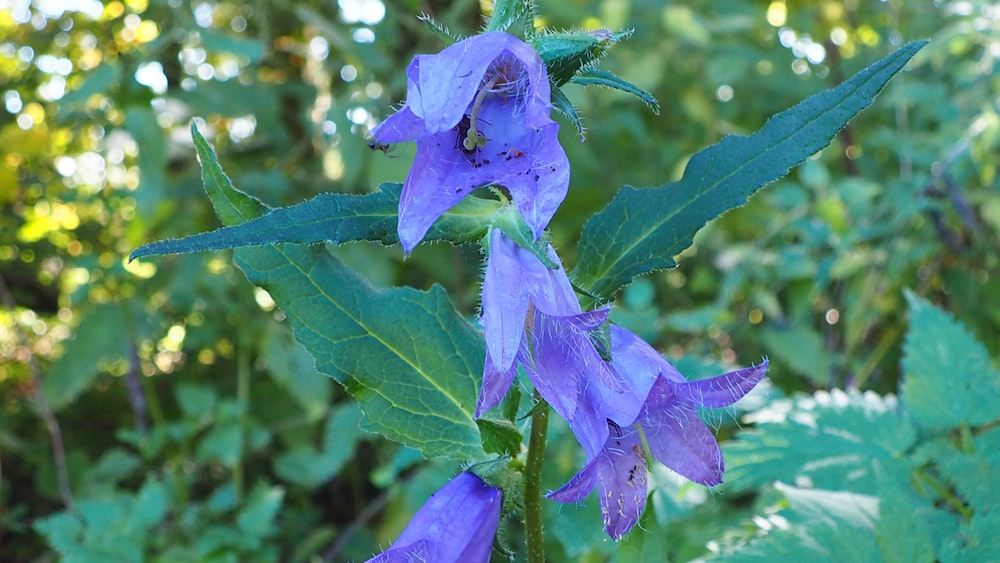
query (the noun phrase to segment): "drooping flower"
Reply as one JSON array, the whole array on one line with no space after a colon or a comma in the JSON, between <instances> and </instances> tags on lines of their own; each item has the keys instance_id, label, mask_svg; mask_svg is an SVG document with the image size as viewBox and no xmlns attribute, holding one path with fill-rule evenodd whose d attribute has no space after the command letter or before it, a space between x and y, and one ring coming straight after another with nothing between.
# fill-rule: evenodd
<instances>
[{"instance_id":1,"label":"drooping flower","mask_svg":"<svg viewBox=\"0 0 1000 563\"><path fill-rule=\"evenodd\" d=\"M729 406L744 396L764 377L768 365L766 361L759 366L738 370L708 379L688 381L668 362L639 337L620 327L612 326L612 368L625 376L645 378L654 373L656 379L635 423L626 425L609 420L606 440L598 451L587 451L588 461L582 470L560 489L549 494L549 498L564 502L579 502L598 486L605 531L614 539L619 539L635 525L644 510L647 496L647 462L640 435L641 431L653 457L683 477L706 486L713 486L722 483L724 462L718 442L698 414L698 407L717 408ZM585 447L596 440L580 440ZM579 439L582 430L573 428Z\"/></svg>"},{"instance_id":2,"label":"drooping flower","mask_svg":"<svg viewBox=\"0 0 1000 563\"><path fill-rule=\"evenodd\" d=\"M489 562L494 539L500 519L502 503L502 491L486 484L475 474L466 472L456 477L438 491L419 509L403 532L390 548L376 557L369 559L369 563L388 563L420 561L452 561Z\"/></svg>"},{"instance_id":3,"label":"drooping flower","mask_svg":"<svg viewBox=\"0 0 1000 563\"><path fill-rule=\"evenodd\" d=\"M608 308L583 312L568 278L551 246L547 247L548 257L557 268L547 268L535 255L519 246L496 228L490 235L489 256L483 283L481 319L486 337L487 351L482 388L476 410L477 417L499 403L511 385L520 364L538 392L559 414L581 430L577 437L588 440L594 451L603 444L607 418L635 419L652 382L652 377L646 386L627 384L602 359L588 335L606 320Z\"/></svg>"},{"instance_id":4,"label":"drooping flower","mask_svg":"<svg viewBox=\"0 0 1000 563\"><path fill-rule=\"evenodd\" d=\"M400 197L398 235L407 254L416 246L436 219L477 187L492 184L502 186L509 192L524 219L538 238L565 196L569 179L568 159L558 141L558 124L551 119L550 87L543 62L529 45L504 32L487 32L454 44L435 55L417 55L407 69L407 98L405 106L374 129L371 136L380 145L416 140L417 153Z\"/></svg>"}]
</instances>

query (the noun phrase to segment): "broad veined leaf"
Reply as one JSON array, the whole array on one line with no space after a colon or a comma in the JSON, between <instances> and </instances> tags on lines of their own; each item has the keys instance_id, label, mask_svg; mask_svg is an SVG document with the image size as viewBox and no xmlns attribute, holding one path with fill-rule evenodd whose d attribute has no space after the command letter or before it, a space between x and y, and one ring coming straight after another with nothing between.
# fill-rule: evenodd
<instances>
[{"instance_id":1,"label":"broad veined leaf","mask_svg":"<svg viewBox=\"0 0 1000 563\"><path fill-rule=\"evenodd\" d=\"M759 188L785 175L790 169L827 145L838 131L861 110L869 106L882 88L927 41L910 42L835 88L813 96L770 119L761 130L750 136L728 136L719 143L693 155L680 181L653 188L639 189L629 186L622 189L607 207L589 220L583 231L578 252L578 264L573 273L577 285L606 298L638 276L657 270L675 266L674 256L689 246L695 233L709 221L742 204Z\"/></svg>"},{"instance_id":2,"label":"broad veined leaf","mask_svg":"<svg viewBox=\"0 0 1000 563\"><path fill-rule=\"evenodd\" d=\"M910 322L904 345L904 357L901 364L904 376L901 392L901 401L917 426L928 431L945 431L965 424L976 426L996 420L1000 415L1000 373L993 366L987 351L964 327L949 315L907 291L906 297L909 302Z\"/></svg>"},{"instance_id":3,"label":"broad veined leaf","mask_svg":"<svg viewBox=\"0 0 1000 563\"><path fill-rule=\"evenodd\" d=\"M389 245L399 243L396 231L397 215L402 184L382 184L377 192L364 195L325 193L293 206L274 209L259 217L246 222L183 238L153 242L137 249L130 255L130 259L151 255L174 254L248 246L287 243L309 244L327 242L336 244L353 241L374 241ZM456 243L467 243L482 237L489 219L501 207L498 201L468 197L450 210L432 226L424 240L445 240Z\"/></svg>"},{"instance_id":4,"label":"broad veined leaf","mask_svg":"<svg viewBox=\"0 0 1000 563\"><path fill-rule=\"evenodd\" d=\"M780 517L780 525L769 524L748 543L724 545L718 555L710 559L729 562L824 561L880 562L874 530L879 514L879 498L847 492L794 487L780 482L775 485L784 498L783 509L775 514L770 513L758 517L758 522L771 522Z\"/></svg>"},{"instance_id":5,"label":"broad veined leaf","mask_svg":"<svg viewBox=\"0 0 1000 563\"><path fill-rule=\"evenodd\" d=\"M791 482L806 479L819 488L876 494L872 463L877 461L887 468L902 463L902 456L916 441L916 432L905 418L901 416L895 398L834 390L818 392L811 396L776 401L746 417L745 421L758 423L755 429L739 435L737 441L724 444L727 489L748 490L778 481Z\"/></svg>"},{"instance_id":6,"label":"broad veined leaf","mask_svg":"<svg viewBox=\"0 0 1000 563\"><path fill-rule=\"evenodd\" d=\"M484 457L479 432L473 416L485 351L480 333L458 314L440 286L424 292L410 288L377 289L318 246L280 245L238 248L234 255L249 281L266 289L286 315L295 335L315 359L317 369L337 380L358 399L363 413L360 426L420 450L425 455L472 459ZM192 133L202 166L205 187L221 220L228 226L248 221L267 213L263 205L235 189L220 168L212 148L192 124Z\"/></svg>"}]
</instances>

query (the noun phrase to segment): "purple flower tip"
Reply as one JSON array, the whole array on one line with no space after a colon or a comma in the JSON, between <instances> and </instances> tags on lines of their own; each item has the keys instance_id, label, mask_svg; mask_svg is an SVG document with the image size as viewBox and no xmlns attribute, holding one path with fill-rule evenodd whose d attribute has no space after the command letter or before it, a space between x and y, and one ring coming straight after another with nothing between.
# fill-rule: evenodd
<instances>
[{"instance_id":1,"label":"purple flower tip","mask_svg":"<svg viewBox=\"0 0 1000 563\"><path fill-rule=\"evenodd\" d=\"M448 561L489 562L494 538L499 522L502 504L502 491L486 484L475 474L466 472L459 475L434 494L414 516L409 524L390 549L367 561L377 563L388 563L418 561Z\"/></svg>"},{"instance_id":2,"label":"purple flower tip","mask_svg":"<svg viewBox=\"0 0 1000 563\"><path fill-rule=\"evenodd\" d=\"M487 32L454 44L435 55L418 55L407 68L407 100L405 106L371 131L376 143L387 144L414 140L418 143L414 163L406 179L400 201L398 235L406 253L410 253L436 219L479 186L494 184L507 189L526 222L538 238L565 196L569 179L568 159L558 141L558 124L551 120L550 88L544 64L531 47L505 32Z\"/></svg>"}]
</instances>

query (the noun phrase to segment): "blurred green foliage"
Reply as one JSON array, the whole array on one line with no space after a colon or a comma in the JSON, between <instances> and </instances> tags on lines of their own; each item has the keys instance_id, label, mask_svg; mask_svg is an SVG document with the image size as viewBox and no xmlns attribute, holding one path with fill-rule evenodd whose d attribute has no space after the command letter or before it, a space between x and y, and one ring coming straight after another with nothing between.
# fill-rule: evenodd
<instances>
[{"instance_id":1,"label":"blurred green foliage","mask_svg":"<svg viewBox=\"0 0 1000 563\"><path fill-rule=\"evenodd\" d=\"M414 53L438 51L441 42L415 17L422 9L456 33L479 27L481 3L357 0L253 3L152 0L59 3L7 0L0 4L0 275L5 306L0 314L0 557L12 560L257 560L364 559L392 540L420 504L455 468L357 429L358 412L342 388L318 374L267 293L249 286L225 252L125 263L128 252L144 243L219 227L203 192L187 125L199 116L233 183L271 205L288 205L325 191L364 193L405 176L412 148L386 155L368 148L364 132L404 95L403 68ZM751 515L782 507L793 527L834 505L855 530L854 544L884 546L892 532L871 521L870 497L881 490L884 513L906 515L925 528L960 519L963 536L989 549L985 494L972 486L989 476L997 433L988 420L932 414L946 405L920 404L912 422L893 418L891 398L862 396L858 391L937 397L951 380L929 388L900 383L922 357L903 354L908 321L905 288L951 312L972 335L910 302L909 314L929 318L905 342L975 351L938 361L937 370L969 368L953 383L965 398L999 382L986 373L968 374L1000 353L1000 182L1000 68L1000 14L991 2L607 1L540 2L538 26L636 30L600 64L654 94L662 106L659 116L620 91L565 87L587 126L585 144L565 121L561 137L573 167L571 193L553 223L553 238L569 266L581 225L623 185L651 186L677 179L690 155L727 134L753 132L771 115L847 78L909 39L933 40L831 147L701 232L676 269L641 278L619 294L613 316L670 354L689 377L769 356L773 400L749 407L761 436L814 437L791 424L770 430L768 414L819 410L835 421L858 409L877 419L856 432L877 442L882 432L933 494L920 501L959 507L935 512L898 487L895 464L838 480L800 470L794 463L759 464L752 435L740 437L729 460L731 494L704 502L704 491L678 485L665 472L650 477L658 485L642 527L669 529L667 539L635 533L622 544L619 560L651 552L686 561L749 539ZM379 286L442 284L465 316L476 313L481 258L473 247L423 246L404 262L398 249L356 244L330 250ZM602 538L596 504L552 506L551 558L602 561L615 552ZM544 483L554 489L579 466L578 451L553 445ZM41 392L60 427L64 456L53 455ZM855 496L815 499L809 485ZM913 424L933 440L912 449ZM500 541L517 545L517 526L505 526ZM792 446L759 438L761 449ZM566 428L554 427L551 441L561 444ZM719 422L722 437L733 437L734 426Z\"/></svg>"}]
</instances>

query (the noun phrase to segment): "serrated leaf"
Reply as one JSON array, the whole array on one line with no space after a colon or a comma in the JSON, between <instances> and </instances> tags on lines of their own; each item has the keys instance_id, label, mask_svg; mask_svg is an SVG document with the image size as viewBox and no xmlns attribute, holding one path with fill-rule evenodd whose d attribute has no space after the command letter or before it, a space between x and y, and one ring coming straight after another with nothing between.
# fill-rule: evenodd
<instances>
[{"instance_id":1,"label":"serrated leaf","mask_svg":"<svg viewBox=\"0 0 1000 563\"><path fill-rule=\"evenodd\" d=\"M423 292L411 288L377 289L318 246L241 247L235 251L236 261L250 282L265 288L287 317L297 338L315 359L317 369L339 381L359 401L364 415L360 426L421 450L425 456L445 456L463 459L478 459L484 457L478 429L472 418L485 352L481 334L457 313L441 286ZM219 166L211 148L193 125L192 131L202 164L205 188L224 224L237 224L263 214L263 205L233 187Z\"/></svg>"},{"instance_id":2,"label":"serrated leaf","mask_svg":"<svg viewBox=\"0 0 1000 563\"><path fill-rule=\"evenodd\" d=\"M160 241L144 245L131 253L130 259L152 255L175 254L249 246L285 243L309 244L326 242L336 244L354 241L373 241L391 245L399 242L396 230L399 202L402 184L383 184L378 191L365 195L325 193L293 206L274 209L260 217L247 222L184 238ZM455 243L467 243L482 237L490 217L501 206L497 201L468 197L451 209L430 228L425 241L445 240Z\"/></svg>"},{"instance_id":3,"label":"serrated leaf","mask_svg":"<svg viewBox=\"0 0 1000 563\"><path fill-rule=\"evenodd\" d=\"M879 506L877 497L844 492L799 488L777 482L776 487L784 496L787 508L777 513L759 517L761 522L770 522L780 515L780 525L769 524L756 537L745 544L724 546L721 553L711 559L731 563L786 561L832 561L856 563L879 562L879 552L873 532Z\"/></svg>"},{"instance_id":4,"label":"serrated leaf","mask_svg":"<svg viewBox=\"0 0 1000 563\"><path fill-rule=\"evenodd\" d=\"M776 401L746 417L746 421L758 423L753 431L741 433L736 441L727 443L723 446L727 468L725 477L727 489L750 490L776 481L795 482L805 479L819 488L876 494L872 463L876 461L887 467L903 463L902 456L916 440L916 433L904 417L900 416L896 402L892 397L880 397L872 393L863 394L835 390L817 392L812 396Z\"/></svg>"},{"instance_id":5,"label":"serrated leaf","mask_svg":"<svg viewBox=\"0 0 1000 563\"><path fill-rule=\"evenodd\" d=\"M674 257L691 244L693 236L703 225L730 209L741 205L759 188L783 176L794 166L826 146L837 132L860 111L870 105L880 90L927 41L910 42L835 88L813 96L792 108L772 117L760 131L748 137L728 136L719 143L694 155L688 164L681 180L655 188L639 189L629 186L622 189L606 208L590 219L584 227L578 251L578 264L574 272L577 285L606 298L636 277L657 270L675 266Z\"/></svg>"},{"instance_id":6,"label":"serrated leaf","mask_svg":"<svg viewBox=\"0 0 1000 563\"><path fill-rule=\"evenodd\" d=\"M659 103L652 94L640 88L636 85L624 79L606 71L595 69L589 69L572 78L570 82L584 86L596 85L603 86L615 89L634 95L644 102L654 113L659 114L660 110Z\"/></svg>"},{"instance_id":7,"label":"serrated leaf","mask_svg":"<svg viewBox=\"0 0 1000 563\"><path fill-rule=\"evenodd\" d=\"M193 141L201 168L201 175L203 186L211 201L216 215L225 226L237 225L256 218L268 212L270 208L256 198L245 193L234 187L230 179L221 168L216 154L213 148L198 130L196 121L192 119L190 127Z\"/></svg>"},{"instance_id":8,"label":"serrated leaf","mask_svg":"<svg viewBox=\"0 0 1000 563\"><path fill-rule=\"evenodd\" d=\"M930 563L934 561L935 543L935 531L939 537L948 533L930 524L930 518L933 514L934 508L930 501L917 495L909 483L910 474L906 472L890 472L876 464L875 473L879 495L879 518L875 528L876 539L880 548L882 561L886 563Z\"/></svg>"},{"instance_id":9,"label":"serrated leaf","mask_svg":"<svg viewBox=\"0 0 1000 563\"><path fill-rule=\"evenodd\" d=\"M960 452L952 449L947 456L939 453L937 460L942 476L947 479L972 509L981 512L987 512L1000 505L1000 426L995 426L972 439L970 452Z\"/></svg>"},{"instance_id":10,"label":"serrated leaf","mask_svg":"<svg viewBox=\"0 0 1000 563\"><path fill-rule=\"evenodd\" d=\"M1000 373L995 369L985 348L959 323L948 314L907 291L906 296L909 303L910 324L904 341L904 357L901 363L904 379L901 388L901 401L917 426L927 431L944 431L964 425L978 426L1000 418Z\"/></svg>"},{"instance_id":11,"label":"serrated leaf","mask_svg":"<svg viewBox=\"0 0 1000 563\"><path fill-rule=\"evenodd\" d=\"M481 335L457 313L440 285L426 292L408 288L378 290L319 247L286 246L241 248L236 251L236 262L251 282L265 288L286 315L298 339L315 358L317 369L339 381L360 401L365 416L360 426L421 450L426 455L476 459L483 455L478 429L472 417L478 392L479 375L486 356Z\"/></svg>"}]
</instances>

